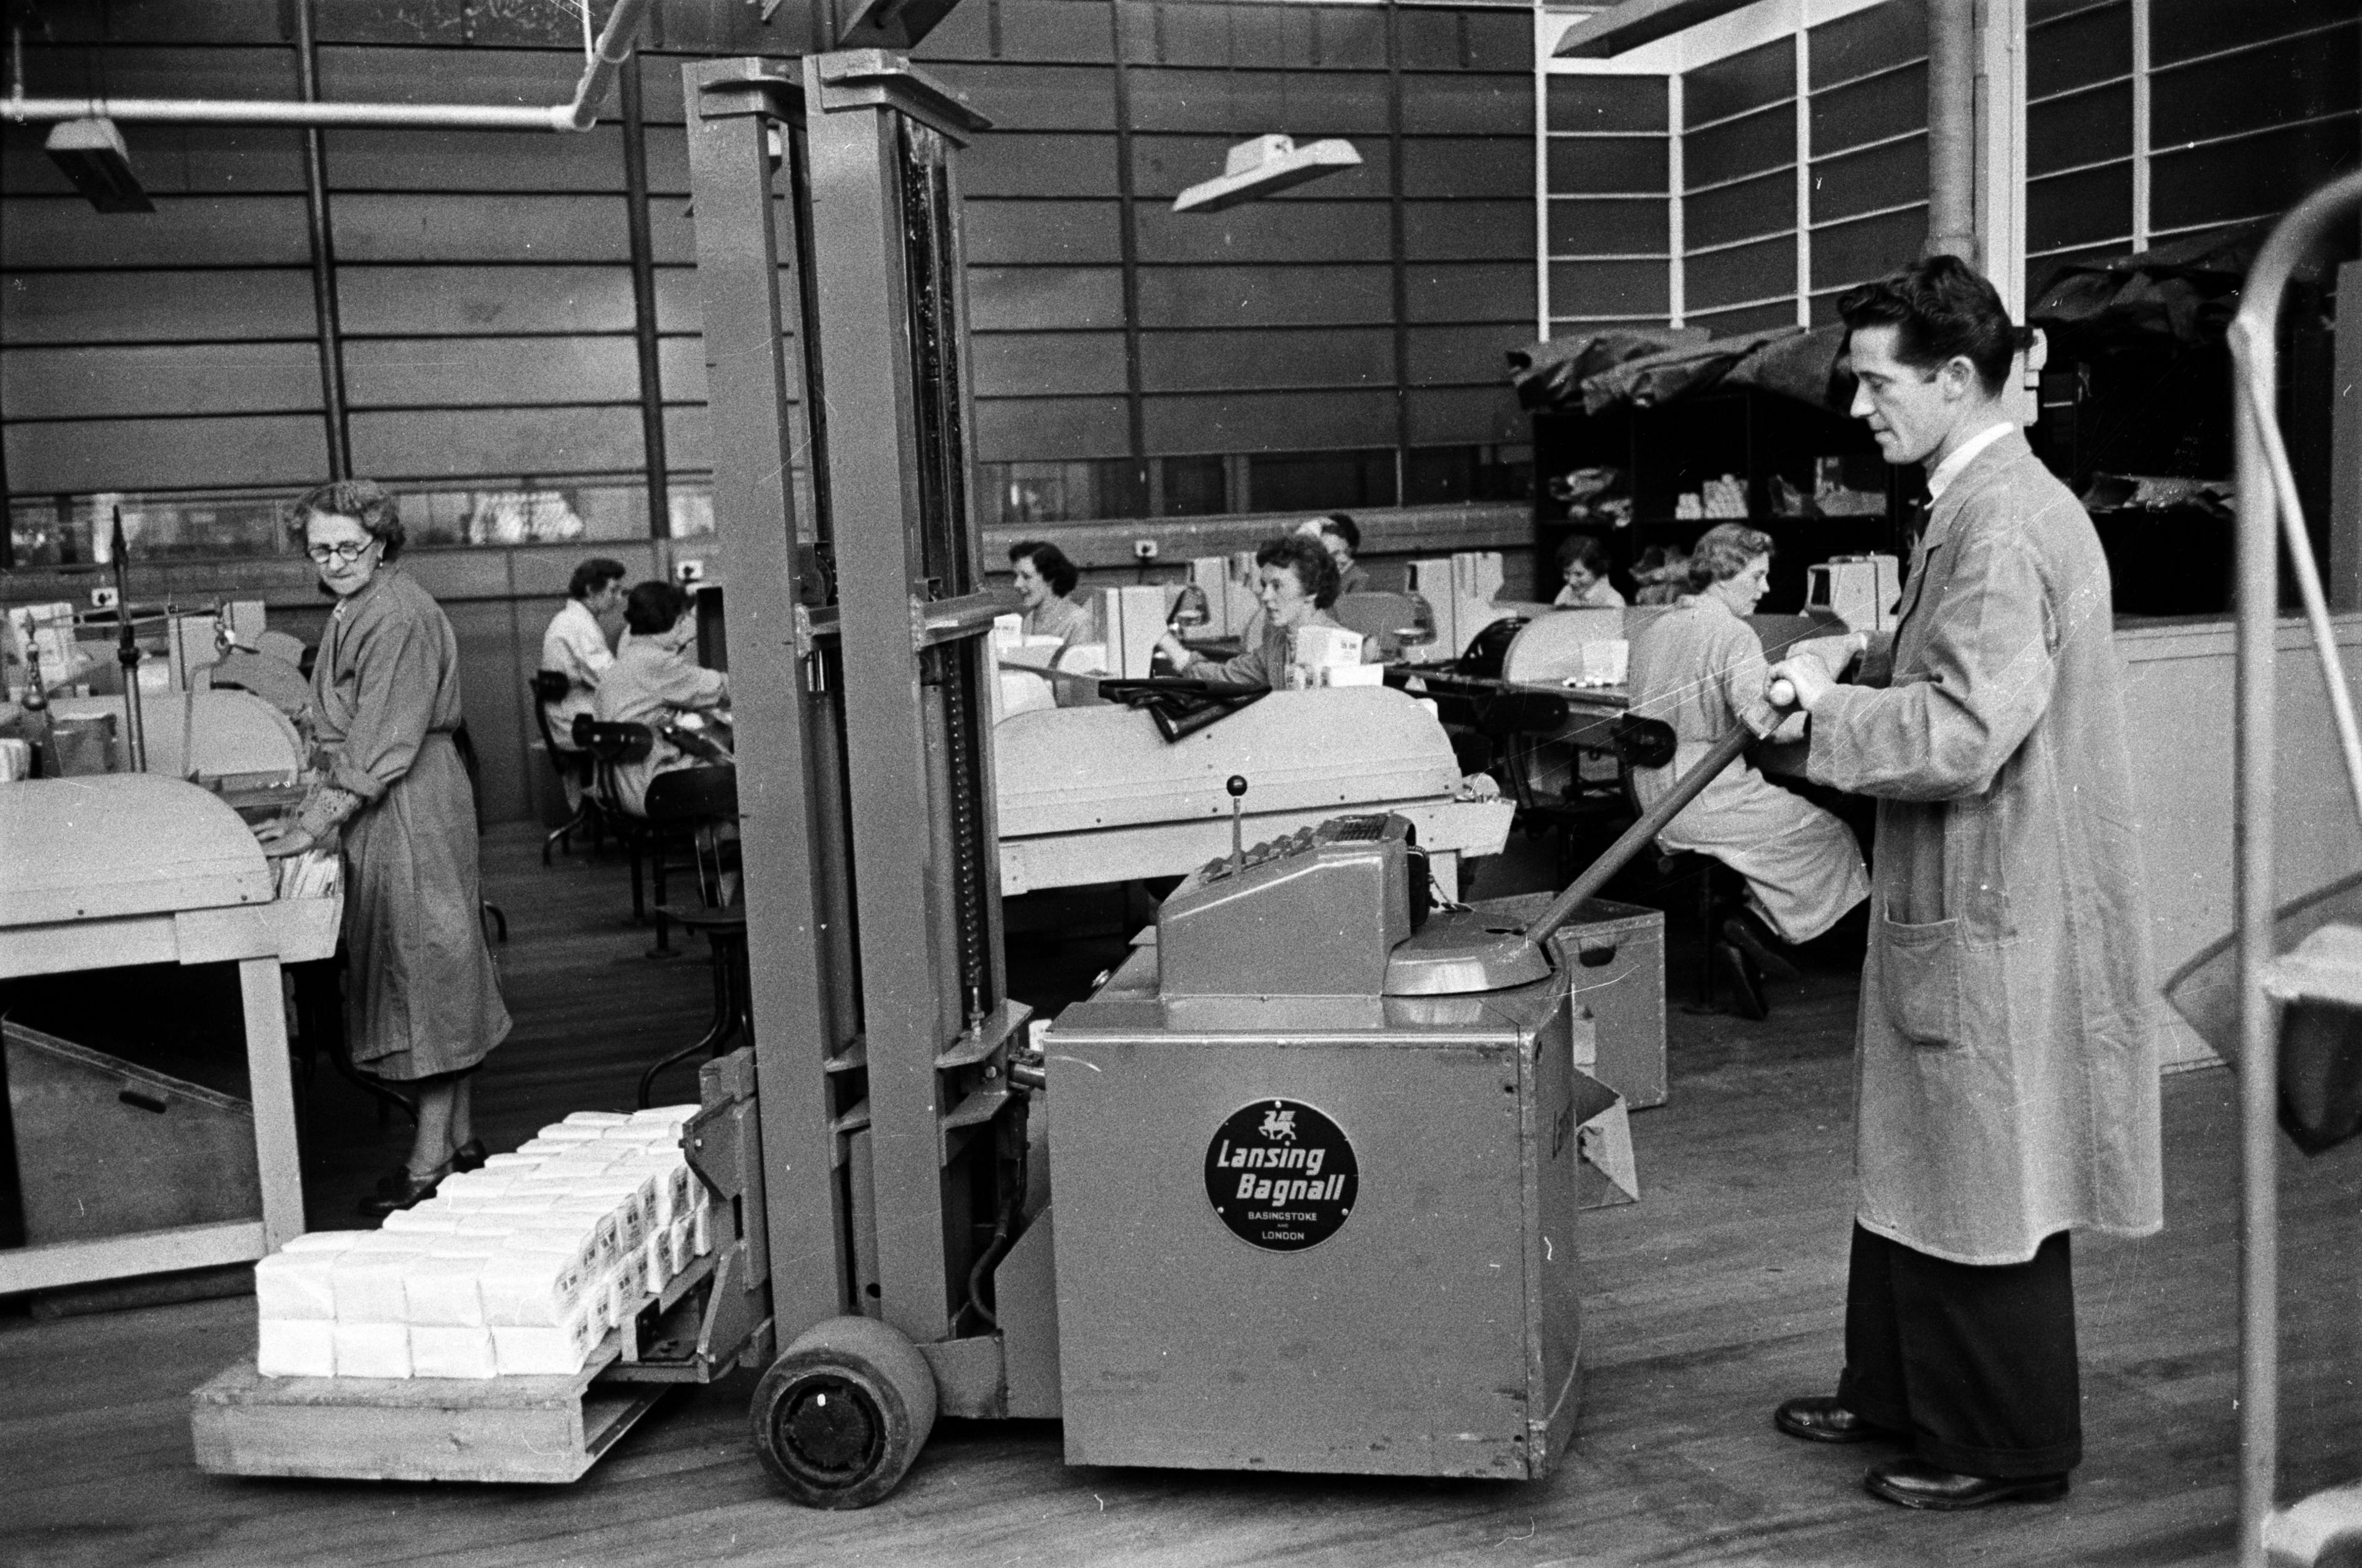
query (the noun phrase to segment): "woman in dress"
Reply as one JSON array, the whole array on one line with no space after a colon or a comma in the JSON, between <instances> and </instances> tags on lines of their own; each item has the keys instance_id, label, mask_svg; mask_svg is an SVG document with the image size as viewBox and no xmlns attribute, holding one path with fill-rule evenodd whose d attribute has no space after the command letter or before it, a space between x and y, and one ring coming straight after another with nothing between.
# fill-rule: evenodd
<instances>
[{"instance_id":1,"label":"woman in dress","mask_svg":"<svg viewBox=\"0 0 2362 1568\"><path fill-rule=\"evenodd\" d=\"M1868 895L1868 878L1851 830L1829 812L1767 779L1743 756L1730 765L1669 823L1658 839L1666 849L1695 851L1721 860L1747 878L1746 905L1724 922L1713 955L1746 1016L1763 1017L1762 975L1795 976L1780 948L1821 935ZM1631 714L1665 721L1675 730L1677 751L1671 767L1633 769L1634 790L1645 811L1722 738L1742 724L1767 737L1780 722L1765 697L1769 670L1758 635L1745 622L1765 591L1773 541L1765 533L1727 523L1706 532L1690 555L1690 591L1674 608L1651 617L1632 638L1628 678Z\"/></svg>"},{"instance_id":2,"label":"woman in dress","mask_svg":"<svg viewBox=\"0 0 2362 1568\"><path fill-rule=\"evenodd\" d=\"M313 489L295 503L296 518L323 585L337 600L317 654L307 715L318 778L290 829L267 847L275 856L340 844L346 875L343 933L349 965L346 1019L352 1059L361 1069L414 1092L417 1127L409 1156L360 1207L378 1217L425 1199L452 1170L475 1168L485 1157L472 1127L471 1075L511 1028L481 926L474 793L453 737L461 722L456 634L436 602L397 564L405 536L393 498L373 481L344 480Z\"/></svg>"}]
</instances>

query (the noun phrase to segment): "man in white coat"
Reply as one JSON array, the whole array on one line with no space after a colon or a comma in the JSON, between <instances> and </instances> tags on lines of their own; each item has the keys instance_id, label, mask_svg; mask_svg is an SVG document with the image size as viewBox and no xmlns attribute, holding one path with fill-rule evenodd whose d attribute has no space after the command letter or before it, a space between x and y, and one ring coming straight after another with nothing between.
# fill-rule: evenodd
<instances>
[{"instance_id":1,"label":"man in white coat","mask_svg":"<svg viewBox=\"0 0 2362 1568\"><path fill-rule=\"evenodd\" d=\"M1866 1473L1871 1494L1911 1507L1949 1509L2062 1497L2081 1450L2070 1230L2147 1235L2163 1223L2158 1067L2148 1013L2155 992L2108 569L2088 514L2029 450L2003 404L2017 336L1990 283L1956 258L1936 257L1841 297L1856 401L1889 462L1925 464L1932 502L1894 630L1871 636L1846 684L1810 655L1775 666L1810 715L1809 777L1878 800L1871 925L1859 1023L1856 1116L1858 1203L1848 1290L1845 1368L1835 1395L1790 1399L1774 1415L1782 1432L1820 1442L1893 1441L1905 1451Z\"/></svg>"}]
</instances>

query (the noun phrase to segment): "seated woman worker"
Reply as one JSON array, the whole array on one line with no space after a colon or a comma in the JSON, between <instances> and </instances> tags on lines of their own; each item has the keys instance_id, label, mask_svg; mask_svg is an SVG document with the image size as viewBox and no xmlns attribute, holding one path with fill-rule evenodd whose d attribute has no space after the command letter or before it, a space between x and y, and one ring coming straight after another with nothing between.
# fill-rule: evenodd
<instances>
[{"instance_id":1,"label":"seated woman worker","mask_svg":"<svg viewBox=\"0 0 2362 1568\"><path fill-rule=\"evenodd\" d=\"M1269 540L1256 549L1258 599L1263 610L1258 636L1235 657L1217 662L1191 653L1169 630L1158 642L1157 649L1181 675L1189 678L1272 688L1286 687L1297 629L1309 626L1342 627L1329 611L1338 596L1340 577L1333 558L1318 538L1296 533Z\"/></svg>"},{"instance_id":2,"label":"seated woman worker","mask_svg":"<svg viewBox=\"0 0 2362 1568\"><path fill-rule=\"evenodd\" d=\"M1869 885L1858 843L1849 828L1832 814L1768 779L1743 756L1716 777L1658 835L1662 847L1708 854L1740 873L1747 882L1745 906L1723 923L1712 955L1716 967L1731 984L1743 1017L1764 1017L1761 977L1794 977L1781 947L1820 936L1868 896ZM1767 737L1778 723L1765 697L1769 669L1757 635L1745 622L1765 591L1773 541L1765 534L1735 523L1709 529L1690 555L1690 593L1641 626L1632 639L1628 679L1631 714L1665 721L1674 729L1678 748L1671 767L1632 769L1634 790L1643 810L1655 803L1720 740L1742 724Z\"/></svg>"},{"instance_id":3,"label":"seated woman worker","mask_svg":"<svg viewBox=\"0 0 2362 1568\"><path fill-rule=\"evenodd\" d=\"M1627 603L1622 594L1607 580L1611 564L1606 548L1597 538L1585 535L1571 535L1562 542L1556 555L1563 586L1553 600L1553 607L1578 608L1621 608Z\"/></svg>"},{"instance_id":4,"label":"seated woman worker","mask_svg":"<svg viewBox=\"0 0 2362 1568\"><path fill-rule=\"evenodd\" d=\"M1021 597L1024 635L1055 637L1069 645L1097 641L1095 618L1088 606L1071 598L1078 580L1078 570L1057 545L1031 539L1012 546L1009 552L1014 584Z\"/></svg>"},{"instance_id":5,"label":"seated woman worker","mask_svg":"<svg viewBox=\"0 0 2362 1568\"><path fill-rule=\"evenodd\" d=\"M656 732L654 745L645 759L615 766L613 778L621 806L629 813L644 813L647 789L658 772L699 765L700 759L682 751L665 735L662 727L690 714L714 714L727 707L730 690L725 674L699 667L686 652L697 638L694 603L683 589L657 579L637 584L625 599L625 619L633 638L601 681L594 697L594 712L600 723L642 723Z\"/></svg>"}]
</instances>

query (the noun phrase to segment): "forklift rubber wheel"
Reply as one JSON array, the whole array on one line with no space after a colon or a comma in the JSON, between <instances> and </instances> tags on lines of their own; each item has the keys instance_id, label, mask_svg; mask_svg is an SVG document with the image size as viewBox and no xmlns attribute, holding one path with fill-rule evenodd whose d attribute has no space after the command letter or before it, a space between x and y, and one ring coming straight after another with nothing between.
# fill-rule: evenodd
<instances>
[{"instance_id":1,"label":"forklift rubber wheel","mask_svg":"<svg viewBox=\"0 0 2362 1568\"><path fill-rule=\"evenodd\" d=\"M795 1501L808 1507L838 1509L866 1507L888 1496L903 1478L931 1432L939 1408L935 1384L927 1362L902 1334L877 1320L848 1315L822 1322L798 1338L772 1364L756 1386L750 1411L753 1442L765 1466Z\"/></svg>"}]
</instances>

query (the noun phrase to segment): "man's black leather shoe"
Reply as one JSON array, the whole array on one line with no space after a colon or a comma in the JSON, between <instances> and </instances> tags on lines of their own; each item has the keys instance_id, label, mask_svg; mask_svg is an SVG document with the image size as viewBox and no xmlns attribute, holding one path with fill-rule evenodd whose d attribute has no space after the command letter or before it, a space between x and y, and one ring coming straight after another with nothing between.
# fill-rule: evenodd
<instances>
[{"instance_id":1,"label":"man's black leather shoe","mask_svg":"<svg viewBox=\"0 0 2362 1568\"><path fill-rule=\"evenodd\" d=\"M2002 1502L2049 1502L2066 1496L2070 1482L2067 1474L2023 1477L1981 1477L1950 1473L1915 1457L1904 1457L1871 1467L1864 1476L1865 1489L1880 1498L1912 1508L1939 1511L1963 1510Z\"/></svg>"},{"instance_id":2,"label":"man's black leather shoe","mask_svg":"<svg viewBox=\"0 0 2362 1568\"><path fill-rule=\"evenodd\" d=\"M1828 1395L1792 1398L1776 1408L1773 1424L1782 1433L1805 1441L1837 1444L1859 1443L1896 1436L1886 1429L1872 1424Z\"/></svg>"}]
</instances>

